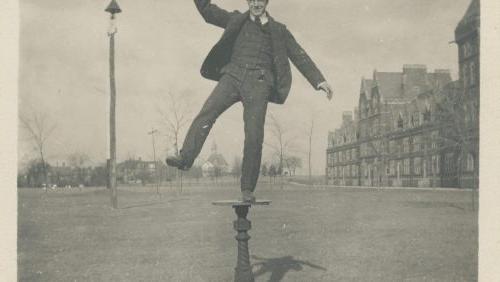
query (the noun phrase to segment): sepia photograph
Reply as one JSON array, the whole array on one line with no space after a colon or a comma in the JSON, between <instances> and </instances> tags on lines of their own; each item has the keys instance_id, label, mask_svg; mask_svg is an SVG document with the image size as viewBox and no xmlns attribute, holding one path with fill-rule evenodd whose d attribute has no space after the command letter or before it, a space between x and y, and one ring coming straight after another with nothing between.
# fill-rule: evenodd
<instances>
[{"instance_id":1,"label":"sepia photograph","mask_svg":"<svg viewBox=\"0 0 500 282\"><path fill-rule=\"evenodd\" d=\"M489 223L481 224L480 212L485 213L483 188L499 183L483 180L488 151L482 145L497 142L483 136L487 124L482 111L500 100L485 103L479 94L485 89L483 42L483 0L309 0L168 0L91 0L18 0L18 46L16 112L11 122L16 139L8 165L15 175L13 225L17 279L7 281L341 281L496 281L480 275L481 245L493 249L498 245L481 244L483 226L496 225L490 213Z\"/></svg>"}]
</instances>

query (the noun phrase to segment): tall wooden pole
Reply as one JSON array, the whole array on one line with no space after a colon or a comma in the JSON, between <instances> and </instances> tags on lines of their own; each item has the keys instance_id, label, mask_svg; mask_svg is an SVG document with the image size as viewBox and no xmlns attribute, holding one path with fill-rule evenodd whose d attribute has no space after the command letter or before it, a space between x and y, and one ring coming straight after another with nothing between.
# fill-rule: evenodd
<instances>
[{"instance_id":1,"label":"tall wooden pole","mask_svg":"<svg viewBox=\"0 0 500 282\"><path fill-rule=\"evenodd\" d=\"M115 43L114 41L115 31L111 31L110 36L109 64L110 66L110 166L109 175L110 179L109 181L111 189L111 201L112 207L116 209L118 206L117 192L116 173L116 124L115 120L116 110L116 88L115 75L114 52L114 47ZM111 20L114 20L115 15L113 13L111 16Z\"/></svg>"}]
</instances>

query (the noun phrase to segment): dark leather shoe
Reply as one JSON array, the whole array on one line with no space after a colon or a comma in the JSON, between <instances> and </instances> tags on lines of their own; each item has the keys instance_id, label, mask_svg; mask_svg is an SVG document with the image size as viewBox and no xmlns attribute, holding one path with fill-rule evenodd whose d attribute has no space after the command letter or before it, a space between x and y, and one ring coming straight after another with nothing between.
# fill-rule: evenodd
<instances>
[{"instance_id":1,"label":"dark leather shoe","mask_svg":"<svg viewBox=\"0 0 500 282\"><path fill-rule=\"evenodd\" d=\"M185 171L189 170L190 167L186 164L186 162L182 157L178 156L169 156L171 157L167 157L166 160L167 165L178 168L179 170L183 170Z\"/></svg>"}]
</instances>

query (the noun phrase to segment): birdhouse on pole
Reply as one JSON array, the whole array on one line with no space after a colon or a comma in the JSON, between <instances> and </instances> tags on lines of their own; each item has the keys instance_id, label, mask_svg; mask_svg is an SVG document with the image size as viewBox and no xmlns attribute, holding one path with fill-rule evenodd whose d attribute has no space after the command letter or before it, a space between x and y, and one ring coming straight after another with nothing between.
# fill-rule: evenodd
<instances>
[{"instance_id":1,"label":"birdhouse on pole","mask_svg":"<svg viewBox=\"0 0 500 282\"><path fill-rule=\"evenodd\" d=\"M111 13L113 15L117 13L121 13L122 10L120 8L116 0L112 0L108 6L105 10L107 12Z\"/></svg>"}]
</instances>

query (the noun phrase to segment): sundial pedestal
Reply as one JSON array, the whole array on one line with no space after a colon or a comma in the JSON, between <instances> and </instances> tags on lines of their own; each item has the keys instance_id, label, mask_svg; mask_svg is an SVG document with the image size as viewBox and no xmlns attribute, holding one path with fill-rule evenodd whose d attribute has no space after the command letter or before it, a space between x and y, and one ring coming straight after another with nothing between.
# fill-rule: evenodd
<instances>
[{"instance_id":1,"label":"sundial pedestal","mask_svg":"<svg viewBox=\"0 0 500 282\"><path fill-rule=\"evenodd\" d=\"M248 245L248 241L251 237L247 233L251 228L251 222L246 218L250 207L253 205L258 206L270 205L271 201L265 200L258 200L252 203L250 203L239 201L233 201L223 201L213 202L214 205L221 206L232 206L238 218L233 223L233 227L237 234L235 237L238 243L238 252L234 278L234 282L254 282L255 280L252 271Z\"/></svg>"}]
</instances>

